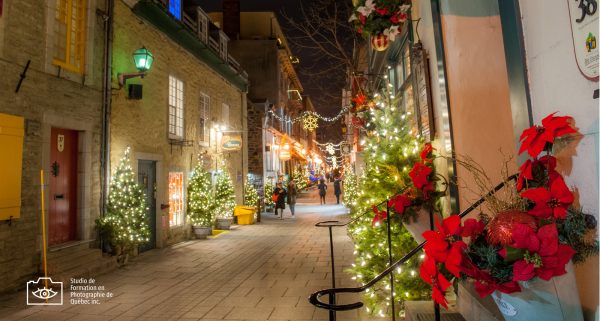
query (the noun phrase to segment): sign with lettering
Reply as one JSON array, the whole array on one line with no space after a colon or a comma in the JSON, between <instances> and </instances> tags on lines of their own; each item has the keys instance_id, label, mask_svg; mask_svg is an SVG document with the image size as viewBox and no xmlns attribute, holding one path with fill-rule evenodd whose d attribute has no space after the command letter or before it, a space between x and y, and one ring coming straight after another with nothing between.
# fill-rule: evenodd
<instances>
[{"instance_id":1,"label":"sign with lettering","mask_svg":"<svg viewBox=\"0 0 600 321\"><path fill-rule=\"evenodd\" d=\"M224 151L237 151L241 150L242 146L242 139L240 135L234 136L228 135L224 135L222 139L222 147Z\"/></svg>"},{"instance_id":2,"label":"sign with lettering","mask_svg":"<svg viewBox=\"0 0 600 321\"><path fill-rule=\"evenodd\" d=\"M569 9L571 27L575 56L578 67L581 73L587 78L591 80L598 80L599 53L597 44L599 15L598 12L598 5L597 0L567 0Z\"/></svg>"}]
</instances>

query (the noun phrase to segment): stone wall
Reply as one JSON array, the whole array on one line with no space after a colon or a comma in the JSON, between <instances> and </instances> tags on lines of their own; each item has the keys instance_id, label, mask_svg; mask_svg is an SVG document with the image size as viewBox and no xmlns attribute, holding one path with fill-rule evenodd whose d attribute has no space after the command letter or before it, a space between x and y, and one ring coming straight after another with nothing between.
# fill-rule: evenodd
<instances>
[{"instance_id":1,"label":"stone wall","mask_svg":"<svg viewBox=\"0 0 600 321\"><path fill-rule=\"evenodd\" d=\"M264 157L263 153L264 149L263 142L263 136L262 121L265 115L263 105L248 103L248 173L262 177L264 168Z\"/></svg>"},{"instance_id":2,"label":"stone wall","mask_svg":"<svg viewBox=\"0 0 600 321\"><path fill-rule=\"evenodd\" d=\"M143 100L128 100L125 88L113 91L113 102L111 120L111 168L115 169L119 160L127 146L131 147L136 159L147 159L157 161L157 221L157 248L186 239L189 235L190 228L187 224L169 228L168 209L161 210L161 204L168 204L168 172L184 172L184 189L187 184L187 179L200 154L205 152L204 163L206 168L212 171L222 159L226 162L235 187L237 204L241 204L246 168L242 151L223 153L216 145L220 135L211 129L210 145L200 145L198 141L199 109L200 92L210 96L210 128L213 123L222 123L221 107L224 102L230 106L228 130L235 130L241 132L245 130L244 118L246 105L246 94L227 81L223 77L190 53L172 41L148 22L139 18L121 1L115 1L115 8L113 54L113 87L117 87L116 79L117 73L135 71L130 54L135 50L144 46L154 54L154 63L151 69L143 79L137 78L127 82L143 84ZM190 146L170 145L168 137L168 113L169 75L175 76L184 82L184 113L185 139ZM137 160L133 164L136 170Z\"/></svg>"},{"instance_id":3,"label":"stone wall","mask_svg":"<svg viewBox=\"0 0 600 321\"><path fill-rule=\"evenodd\" d=\"M103 1L91 1L94 5L88 9L87 63L86 77L58 70L45 55L51 50L52 34L48 34L47 22L49 17L54 17L53 8L49 8L47 0L5 0L0 25L2 36L0 46L0 113L22 116L26 121L23 151L21 196L21 218L12 221L10 225L5 222L0 223L0 292L23 288L38 272L41 259L41 217L40 168L45 170L46 182L50 168L49 156L50 150L50 127L58 127L78 130L83 143L80 147L80 206L78 210L78 239L95 239L94 220L99 214L100 176L101 94L103 22L95 14L96 6L103 10ZM31 63L19 91L14 92L28 59Z\"/></svg>"}]
</instances>

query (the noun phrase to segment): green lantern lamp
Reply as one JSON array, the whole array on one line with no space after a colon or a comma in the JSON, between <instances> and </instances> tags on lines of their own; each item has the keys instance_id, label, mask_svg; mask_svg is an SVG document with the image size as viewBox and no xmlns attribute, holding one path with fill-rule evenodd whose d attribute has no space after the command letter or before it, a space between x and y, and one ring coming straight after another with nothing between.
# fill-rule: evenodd
<instances>
[{"instance_id":1,"label":"green lantern lamp","mask_svg":"<svg viewBox=\"0 0 600 321\"><path fill-rule=\"evenodd\" d=\"M118 79L120 87L122 87L126 84L126 80L132 78L139 77L143 78L148 70L149 71L153 63L154 57L152 53L147 49L145 47L141 47L132 53L134 63L138 72L128 73L118 73Z\"/></svg>"}]
</instances>

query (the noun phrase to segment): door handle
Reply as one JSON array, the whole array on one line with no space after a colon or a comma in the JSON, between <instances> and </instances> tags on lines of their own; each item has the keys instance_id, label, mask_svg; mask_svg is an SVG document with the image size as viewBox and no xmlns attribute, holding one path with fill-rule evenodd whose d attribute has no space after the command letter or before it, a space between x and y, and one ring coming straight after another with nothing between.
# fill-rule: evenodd
<instances>
[{"instance_id":1,"label":"door handle","mask_svg":"<svg viewBox=\"0 0 600 321\"><path fill-rule=\"evenodd\" d=\"M64 194L55 194L54 197L55 200L60 199L64 199Z\"/></svg>"}]
</instances>

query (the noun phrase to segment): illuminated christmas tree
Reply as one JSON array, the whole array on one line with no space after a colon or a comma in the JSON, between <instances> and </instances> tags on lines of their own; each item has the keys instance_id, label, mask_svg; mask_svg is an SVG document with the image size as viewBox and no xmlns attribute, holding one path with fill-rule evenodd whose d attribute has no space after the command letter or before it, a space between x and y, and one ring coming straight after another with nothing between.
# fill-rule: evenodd
<instances>
[{"instance_id":1,"label":"illuminated christmas tree","mask_svg":"<svg viewBox=\"0 0 600 321\"><path fill-rule=\"evenodd\" d=\"M225 170L220 170L217 176L214 195L215 211L217 218L229 218L233 217L233 210L235 206L235 194L232 181L229 173Z\"/></svg>"},{"instance_id":2,"label":"illuminated christmas tree","mask_svg":"<svg viewBox=\"0 0 600 321\"><path fill-rule=\"evenodd\" d=\"M198 163L192 172L187 189L188 193L187 216L191 224L201 226L212 226L213 220L214 205L210 175L203 167L201 163Z\"/></svg>"},{"instance_id":3,"label":"illuminated christmas tree","mask_svg":"<svg viewBox=\"0 0 600 321\"><path fill-rule=\"evenodd\" d=\"M296 168L293 173L293 177L297 187L297 190L300 191L306 188L307 187L307 183L308 177L305 170L302 168Z\"/></svg>"},{"instance_id":4,"label":"illuminated christmas tree","mask_svg":"<svg viewBox=\"0 0 600 321\"><path fill-rule=\"evenodd\" d=\"M411 115L402 109L389 91L375 96L369 108L360 115L365 121L367 134L363 142L364 150L365 169L360 180L360 189L354 193L352 186L345 185L346 193L350 188L350 200L354 195L356 200L350 204L351 216L358 219L349 225L348 232L355 244L355 262L349 270L359 282L364 283L372 279L388 267L387 224L386 220L373 224L375 214L371 208L380 202L384 203L379 209L385 211L385 200L395 194L404 190L411 181L408 175L413 166L419 159L419 153L422 143L417 137L410 119ZM402 310L404 301L429 299L430 289L419 277L419 254L395 272L394 286L396 305ZM386 278L378 283L378 287L370 290L365 297L366 305L369 312L383 316L389 313L390 299L390 279ZM391 224L392 253L394 260L401 258L417 245L412 236L404 227L400 220L394 219ZM395 213L389 216L396 218Z\"/></svg>"},{"instance_id":5,"label":"illuminated christmas tree","mask_svg":"<svg viewBox=\"0 0 600 321\"><path fill-rule=\"evenodd\" d=\"M273 206L274 204L273 199L272 201L272 196L274 188L273 184L269 182L268 181L265 185L264 190L264 198L265 206Z\"/></svg>"},{"instance_id":6,"label":"illuminated christmas tree","mask_svg":"<svg viewBox=\"0 0 600 321\"><path fill-rule=\"evenodd\" d=\"M252 185L248 179L245 184L244 191L244 205L258 207L259 203L259 197L258 193L254 187L253 184Z\"/></svg>"},{"instance_id":7,"label":"illuminated christmas tree","mask_svg":"<svg viewBox=\"0 0 600 321\"><path fill-rule=\"evenodd\" d=\"M358 204L359 188L359 184L358 179L353 169L348 166L344 172L344 176L343 187L344 185L343 195L344 205L350 209L353 210Z\"/></svg>"},{"instance_id":8,"label":"illuminated christmas tree","mask_svg":"<svg viewBox=\"0 0 600 321\"><path fill-rule=\"evenodd\" d=\"M106 215L99 219L98 222L101 228L107 235L111 244L121 249L124 254L130 253L138 246L149 241L150 234L149 223L149 209L146 203L146 196L141 186L137 183L136 176L133 171L131 166L129 156L130 150L128 147L112 178L109 190L108 201Z\"/></svg>"}]
</instances>

